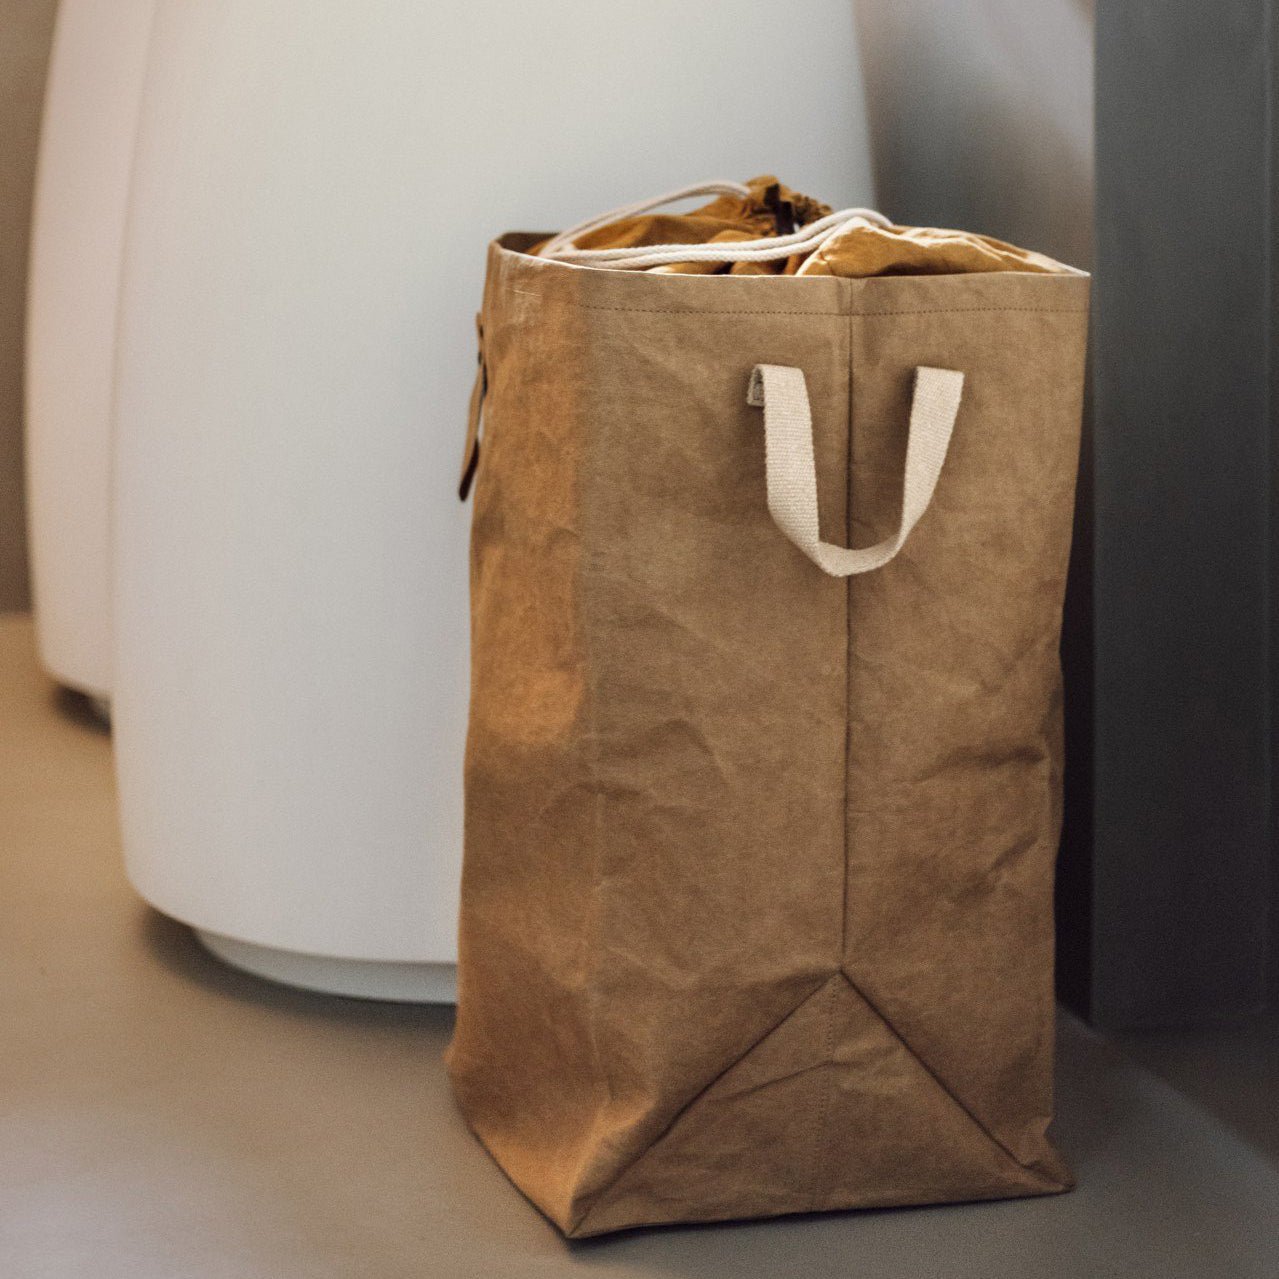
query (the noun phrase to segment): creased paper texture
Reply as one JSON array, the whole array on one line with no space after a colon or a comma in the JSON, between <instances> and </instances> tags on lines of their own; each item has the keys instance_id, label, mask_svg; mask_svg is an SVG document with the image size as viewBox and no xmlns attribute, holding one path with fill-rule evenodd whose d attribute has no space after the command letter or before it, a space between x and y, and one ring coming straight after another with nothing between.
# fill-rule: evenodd
<instances>
[{"instance_id":1,"label":"creased paper texture","mask_svg":"<svg viewBox=\"0 0 1279 1279\"><path fill-rule=\"evenodd\" d=\"M487 387L473 521L473 663L458 1021L448 1065L466 1119L516 1185L567 1234L578 1236L649 1224L1049 1193L1068 1187L1069 1175L1045 1135L1052 1114L1052 882L1060 819L1061 701L1058 642L1078 449L1088 284L1081 276L1025 271L867 277L597 272L524 253L537 237L516 235L491 247L482 319ZM846 581L825 575L779 532L766 507L762 425L745 392L756 363L802 368L813 413L822 538L844 545L872 545L897 524L913 373L921 364L964 373L964 396L933 502L892 562Z\"/></svg>"}]
</instances>

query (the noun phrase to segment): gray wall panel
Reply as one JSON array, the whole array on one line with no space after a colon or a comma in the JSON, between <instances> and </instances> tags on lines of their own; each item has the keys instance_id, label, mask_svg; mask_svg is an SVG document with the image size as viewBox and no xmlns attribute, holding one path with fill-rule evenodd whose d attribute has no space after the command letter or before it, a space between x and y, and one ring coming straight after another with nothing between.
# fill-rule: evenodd
<instances>
[{"instance_id":1,"label":"gray wall panel","mask_svg":"<svg viewBox=\"0 0 1279 1279\"><path fill-rule=\"evenodd\" d=\"M1255 0L1101 0L1097 15L1097 205L1093 364L1092 694L1091 809L1075 827L1092 826L1091 872L1080 875L1080 847L1071 841L1067 874L1091 880L1090 1014L1109 1026L1174 1024L1247 1012L1263 1005L1270 880L1270 363L1269 356L1271 211L1269 181L1271 55L1268 4Z\"/></svg>"}]
</instances>

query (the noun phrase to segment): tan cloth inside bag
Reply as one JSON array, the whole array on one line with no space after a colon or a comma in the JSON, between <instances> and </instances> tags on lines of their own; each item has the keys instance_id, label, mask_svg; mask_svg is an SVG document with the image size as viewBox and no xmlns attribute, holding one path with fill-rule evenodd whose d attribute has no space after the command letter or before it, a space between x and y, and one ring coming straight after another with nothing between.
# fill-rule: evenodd
<instances>
[{"instance_id":1,"label":"tan cloth inside bag","mask_svg":"<svg viewBox=\"0 0 1279 1279\"><path fill-rule=\"evenodd\" d=\"M824 275L854 278L895 275L935 275L1011 271L1075 275L1075 270L1041 254L978 233L929 227L879 226L862 222L839 231L813 252L770 261L704 262L671 263L648 268L657 273L761 275ZM730 243L788 234L832 212L830 207L788 187L769 174L750 179L747 196L723 195L686 214L655 213L620 219L579 236L577 247L587 250L663 245Z\"/></svg>"}]
</instances>

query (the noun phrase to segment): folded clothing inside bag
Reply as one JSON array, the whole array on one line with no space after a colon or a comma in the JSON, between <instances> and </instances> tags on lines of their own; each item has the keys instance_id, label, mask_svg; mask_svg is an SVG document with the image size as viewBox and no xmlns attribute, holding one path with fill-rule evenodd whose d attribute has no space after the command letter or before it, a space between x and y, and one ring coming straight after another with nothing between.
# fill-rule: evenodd
<instances>
[{"instance_id":1,"label":"folded clothing inside bag","mask_svg":"<svg viewBox=\"0 0 1279 1279\"><path fill-rule=\"evenodd\" d=\"M853 278L894 275L962 274L1007 271L1075 275L1079 272L1044 255L974 232L935 228L900 226L867 217L851 219L837 227L815 247L771 260L672 261L643 268L657 272L689 274L826 275ZM833 215L828 205L791 189L769 174L746 182L744 193L726 192L687 214L652 212L620 218L575 237L574 245L582 251L658 246L732 244L790 235ZM538 252L549 242L545 241L532 251Z\"/></svg>"}]
</instances>

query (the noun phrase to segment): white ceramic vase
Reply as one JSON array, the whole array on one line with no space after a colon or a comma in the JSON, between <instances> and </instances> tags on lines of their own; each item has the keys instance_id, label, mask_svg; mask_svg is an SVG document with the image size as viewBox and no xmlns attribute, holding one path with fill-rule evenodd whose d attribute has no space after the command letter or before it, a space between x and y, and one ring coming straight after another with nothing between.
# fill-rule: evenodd
<instances>
[{"instance_id":1,"label":"white ceramic vase","mask_svg":"<svg viewBox=\"0 0 1279 1279\"><path fill-rule=\"evenodd\" d=\"M38 165L31 247L25 359L27 500L36 627L42 665L60 682L105 703L111 688L111 620L109 530L110 425L118 296L129 178L154 0L61 0L47 83Z\"/></svg>"},{"instance_id":2,"label":"white ceramic vase","mask_svg":"<svg viewBox=\"0 0 1279 1279\"><path fill-rule=\"evenodd\" d=\"M612 205L702 178L775 171L793 184L845 204L869 200L869 166L852 12L846 0L814 0L794 27L766 0L700 6L657 0L643 7L578 0L450 5L325 0L158 0L134 179L121 314L115 477L116 663L114 713L126 864L135 887L162 911L194 925L223 958L286 982L372 997L450 999L462 837L461 769L467 696L467 512L455 493L486 240L506 228L553 228Z\"/></svg>"}]
</instances>

